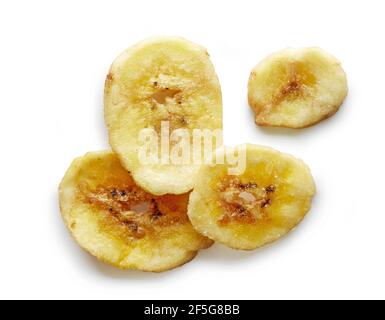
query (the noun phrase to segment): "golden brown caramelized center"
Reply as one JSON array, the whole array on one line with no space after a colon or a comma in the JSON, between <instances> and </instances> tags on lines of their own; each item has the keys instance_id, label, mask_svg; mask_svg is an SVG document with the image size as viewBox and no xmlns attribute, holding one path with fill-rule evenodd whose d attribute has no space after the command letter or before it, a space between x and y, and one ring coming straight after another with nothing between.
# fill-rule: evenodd
<instances>
[{"instance_id":1,"label":"golden brown caramelized center","mask_svg":"<svg viewBox=\"0 0 385 320\"><path fill-rule=\"evenodd\" d=\"M85 193L85 202L106 213L105 214L104 224L118 226L122 237L140 239L155 232L157 227L161 227L173 225L183 224L188 221L187 214L187 205L188 195L174 195L154 196L135 186L126 186L128 187L114 188L99 187L92 191Z\"/></svg>"},{"instance_id":2,"label":"golden brown caramelized center","mask_svg":"<svg viewBox=\"0 0 385 320\"><path fill-rule=\"evenodd\" d=\"M167 98L172 99L174 99L176 95L180 93L182 91L179 89L172 89L167 87L165 88L160 88L152 95L152 99L154 99L157 103L161 104L165 104L167 100Z\"/></svg>"},{"instance_id":3,"label":"golden brown caramelized center","mask_svg":"<svg viewBox=\"0 0 385 320\"><path fill-rule=\"evenodd\" d=\"M246 224L253 224L268 218L265 210L272 204L272 195L275 191L276 187L272 185L262 187L257 184L252 182L246 183L241 183L239 179L232 179L229 181L222 181L219 185L219 190L221 194L220 201L222 206L225 210L224 215L218 221L220 225L226 225L232 222L238 222Z\"/></svg>"},{"instance_id":4,"label":"golden brown caramelized center","mask_svg":"<svg viewBox=\"0 0 385 320\"><path fill-rule=\"evenodd\" d=\"M287 67L289 68L287 77L288 78L284 85L280 88L278 93L274 96L274 105L277 105L281 103L285 100L293 100L305 96L308 88L313 87L316 82L316 78L304 64L297 62L293 62Z\"/></svg>"}]
</instances>

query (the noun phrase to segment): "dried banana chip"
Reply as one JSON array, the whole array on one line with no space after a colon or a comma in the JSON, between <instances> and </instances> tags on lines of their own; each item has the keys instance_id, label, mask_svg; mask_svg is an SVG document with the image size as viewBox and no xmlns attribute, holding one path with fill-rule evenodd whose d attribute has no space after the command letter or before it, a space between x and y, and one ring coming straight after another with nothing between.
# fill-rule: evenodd
<instances>
[{"instance_id":1,"label":"dried banana chip","mask_svg":"<svg viewBox=\"0 0 385 320\"><path fill-rule=\"evenodd\" d=\"M99 259L122 269L136 269L146 271L159 272L168 270L179 266L193 259L196 255L198 250L209 247L212 242L195 231L188 219L187 212L188 194L176 195L153 196L136 185L131 176L121 165L117 157L111 151L90 153L74 161L65 176L60 186L60 205L63 218L68 228L75 239L83 248Z\"/></svg>"},{"instance_id":2,"label":"dried banana chip","mask_svg":"<svg viewBox=\"0 0 385 320\"><path fill-rule=\"evenodd\" d=\"M310 210L312 197L315 193L315 186L309 169L303 162L289 155L283 154L272 149L253 145L246 145L246 170L238 176L228 174L228 164L218 164L212 167L208 165L201 168L196 180L196 186L190 196L188 214L193 225L199 233L233 248L248 250L259 248L282 237L299 224L306 214ZM224 148L220 152L225 153Z\"/></svg>"},{"instance_id":3,"label":"dried banana chip","mask_svg":"<svg viewBox=\"0 0 385 320\"><path fill-rule=\"evenodd\" d=\"M256 125L295 128L304 128L315 124L335 114L343 103L348 91L346 75L338 60L319 48L303 48L299 49L286 49L269 56L256 66L251 73L248 86L248 96L249 104L255 113Z\"/></svg>"},{"instance_id":4,"label":"dried banana chip","mask_svg":"<svg viewBox=\"0 0 385 320\"><path fill-rule=\"evenodd\" d=\"M194 176L199 168L199 164L187 163L176 164L168 159L164 159L159 155L169 154L168 149L172 149L177 142L171 141L166 149L160 141L162 134L162 124L167 123L167 136L171 135L176 129L186 129L191 140L192 129L207 129L211 130L222 129L222 102L220 85L213 66L205 49L184 39L168 37L159 37L144 41L128 49L117 58L112 65L106 81L105 90L105 119L108 127L111 146L120 159L124 167L131 172L136 182L147 191L154 194L180 194L190 191L193 187ZM139 137L145 128L153 129L159 139L159 153L156 152L158 162L144 163L139 159L140 149L143 145Z\"/></svg>"}]
</instances>

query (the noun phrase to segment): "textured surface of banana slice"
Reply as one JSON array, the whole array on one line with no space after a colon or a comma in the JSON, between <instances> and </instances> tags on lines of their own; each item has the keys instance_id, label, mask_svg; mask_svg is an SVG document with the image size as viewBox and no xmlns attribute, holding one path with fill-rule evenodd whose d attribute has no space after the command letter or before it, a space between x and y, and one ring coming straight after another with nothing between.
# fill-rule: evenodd
<instances>
[{"instance_id":1,"label":"textured surface of banana slice","mask_svg":"<svg viewBox=\"0 0 385 320\"><path fill-rule=\"evenodd\" d=\"M144 41L128 49L117 58L112 65L105 84L105 118L109 131L110 144L121 160L124 167L131 172L137 183L151 193L160 195L168 193L179 194L190 191L193 187L193 178L200 166L188 164L161 163L143 164L138 158L140 143L138 138L142 128L152 128L160 136L162 122L168 122L170 132L176 129L185 128L191 133L192 129L222 129L222 102L220 85L213 66L207 52L204 48L180 38L159 37ZM171 142L169 149L174 148Z\"/></svg>"},{"instance_id":2,"label":"textured surface of banana slice","mask_svg":"<svg viewBox=\"0 0 385 320\"><path fill-rule=\"evenodd\" d=\"M283 154L269 148L251 145L246 145L246 151L247 159L245 172L238 176L228 175L228 165L203 166L197 176L196 185L190 197L188 213L193 226L202 234L214 240L233 248L248 250L259 248L284 236L299 223L310 209L312 197L315 193L315 186L309 169L303 162L289 155ZM223 148L220 152L224 152Z\"/></svg>"},{"instance_id":3,"label":"textured surface of banana slice","mask_svg":"<svg viewBox=\"0 0 385 320\"><path fill-rule=\"evenodd\" d=\"M60 186L60 205L63 219L74 238L83 248L101 260L123 269L136 269L146 271L159 272L168 270L181 265L193 259L199 250L210 246L212 242L195 231L188 219L187 212L188 194L176 195L153 196L136 185L131 176L121 165L117 157L112 153L107 151L90 153L74 161L65 176Z\"/></svg>"},{"instance_id":4,"label":"textured surface of banana slice","mask_svg":"<svg viewBox=\"0 0 385 320\"><path fill-rule=\"evenodd\" d=\"M286 49L268 56L252 70L249 80L248 89L248 96L249 104L256 114L256 124L263 126L270 126L294 128L304 128L315 124L335 114L342 104L348 92L346 75L338 60L319 48L302 48L300 49Z\"/></svg>"}]
</instances>

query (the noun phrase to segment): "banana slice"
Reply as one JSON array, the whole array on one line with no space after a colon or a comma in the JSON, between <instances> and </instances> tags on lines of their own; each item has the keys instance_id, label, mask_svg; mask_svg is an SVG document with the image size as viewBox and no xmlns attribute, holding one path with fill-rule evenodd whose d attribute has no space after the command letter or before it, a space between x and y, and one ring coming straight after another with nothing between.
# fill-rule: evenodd
<instances>
[{"instance_id":1,"label":"banana slice","mask_svg":"<svg viewBox=\"0 0 385 320\"><path fill-rule=\"evenodd\" d=\"M188 214L193 225L198 232L214 240L236 249L250 250L258 248L277 240L285 235L292 229L299 224L306 214L310 210L312 197L315 193L315 186L309 169L303 162L292 157L269 148L251 145L246 145L246 170L239 176L229 175L229 164L218 164L212 167L208 165L201 168L196 180L196 186L190 196ZM220 153L224 154L226 150L222 149ZM233 150L228 148L226 152Z\"/></svg>"},{"instance_id":2,"label":"banana slice","mask_svg":"<svg viewBox=\"0 0 385 320\"><path fill-rule=\"evenodd\" d=\"M222 128L222 102L220 85L213 66L209 59L207 52L204 48L180 38L162 38L146 40L128 49L117 58L112 65L105 84L105 118L109 131L110 144L120 159L124 167L132 173L133 177L138 184L150 193L160 195L169 193L174 194L181 194L190 191L193 187L194 177L200 166L189 163L177 164L167 158L173 148L177 145L177 141L171 141L169 145L160 142L163 132L166 137L177 129L186 129L191 138L193 128L214 130ZM140 134L144 128L152 128L159 138L159 157L153 163L144 163L139 160L140 149L144 144L139 138ZM162 131L162 123L167 123L166 129Z\"/></svg>"},{"instance_id":3,"label":"banana slice","mask_svg":"<svg viewBox=\"0 0 385 320\"><path fill-rule=\"evenodd\" d=\"M101 260L123 269L136 269L145 271L158 272L165 271L179 266L193 259L196 255L198 250L209 247L212 242L195 231L188 219L187 212L188 194L174 195L154 196L146 192L135 184L131 176L121 165L117 157L112 152L94 152L75 160L67 172L60 186L60 205L63 218L72 235L83 248Z\"/></svg>"},{"instance_id":4,"label":"banana slice","mask_svg":"<svg viewBox=\"0 0 385 320\"><path fill-rule=\"evenodd\" d=\"M338 60L319 48L303 48L299 49L288 49L272 54L256 66L251 73L248 86L248 96L249 104L256 114L256 125L295 128L304 128L315 124L335 114L342 104L348 92L346 75Z\"/></svg>"}]
</instances>

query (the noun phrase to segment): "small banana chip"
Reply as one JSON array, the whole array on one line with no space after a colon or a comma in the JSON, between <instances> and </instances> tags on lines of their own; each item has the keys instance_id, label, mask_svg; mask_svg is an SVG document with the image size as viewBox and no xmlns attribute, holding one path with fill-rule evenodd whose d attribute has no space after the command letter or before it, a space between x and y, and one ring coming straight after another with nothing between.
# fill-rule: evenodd
<instances>
[{"instance_id":1,"label":"small banana chip","mask_svg":"<svg viewBox=\"0 0 385 320\"><path fill-rule=\"evenodd\" d=\"M191 134L194 128L211 130L222 129L222 102L220 85L213 66L204 48L180 38L168 37L160 37L146 40L130 48L121 54L114 62L107 77L105 87L105 119L108 127L111 146L120 159L124 167L131 172L136 182L143 188L153 194L181 194L190 191L193 187L194 177L200 166L184 163L176 164L168 159L163 160L160 156L154 163L144 163L139 159L140 149L143 145L139 137L144 128L153 129L158 137L162 137L162 124L167 123L166 137L177 129L187 129L187 133ZM172 140L170 144L158 153L166 154L178 143ZM157 145L165 146L159 142Z\"/></svg>"},{"instance_id":2,"label":"small banana chip","mask_svg":"<svg viewBox=\"0 0 385 320\"><path fill-rule=\"evenodd\" d=\"M299 49L286 49L269 56L256 66L251 73L248 86L248 96L249 104L256 114L256 125L294 128L304 128L315 124L335 114L343 103L348 91L346 75L339 61L324 51L318 48L303 48Z\"/></svg>"},{"instance_id":3,"label":"small banana chip","mask_svg":"<svg viewBox=\"0 0 385 320\"><path fill-rule=\"evenodd\" d=\"M192 260L196 255L198 250L209 247L212 242L195 231L188 219L187 212L188 194L176 195L153 196L136 185L131 176L121 165L117 157L111 151L90 153L74 161L65 176L60 186L60 205L63 218L72 235L84 249L101 260L123 269L135 269L144 271L159 272L168 270L179 266Z\"/></svg>"},{"instance_id":4,"label":"small banana chip","mask_svg":"<svg viewBox=\"0 0 385 320\"><path fill-rule=\"evenodd\" d=\"M235 249L252 250L277 240L282 237L299 224L310 209L312 197L315 193L315 186L309 169L303 162L289 155L283 154L269 148L251 145L246 145L246 168L243 174L237 176L228 174L228 164L218 164L211 167L207 165L202 167L196 179L196 186L190 196L188 214L193 225L201 234ZM223 148L220 152L225 152Z\"/></svg>"}]
</instances>

